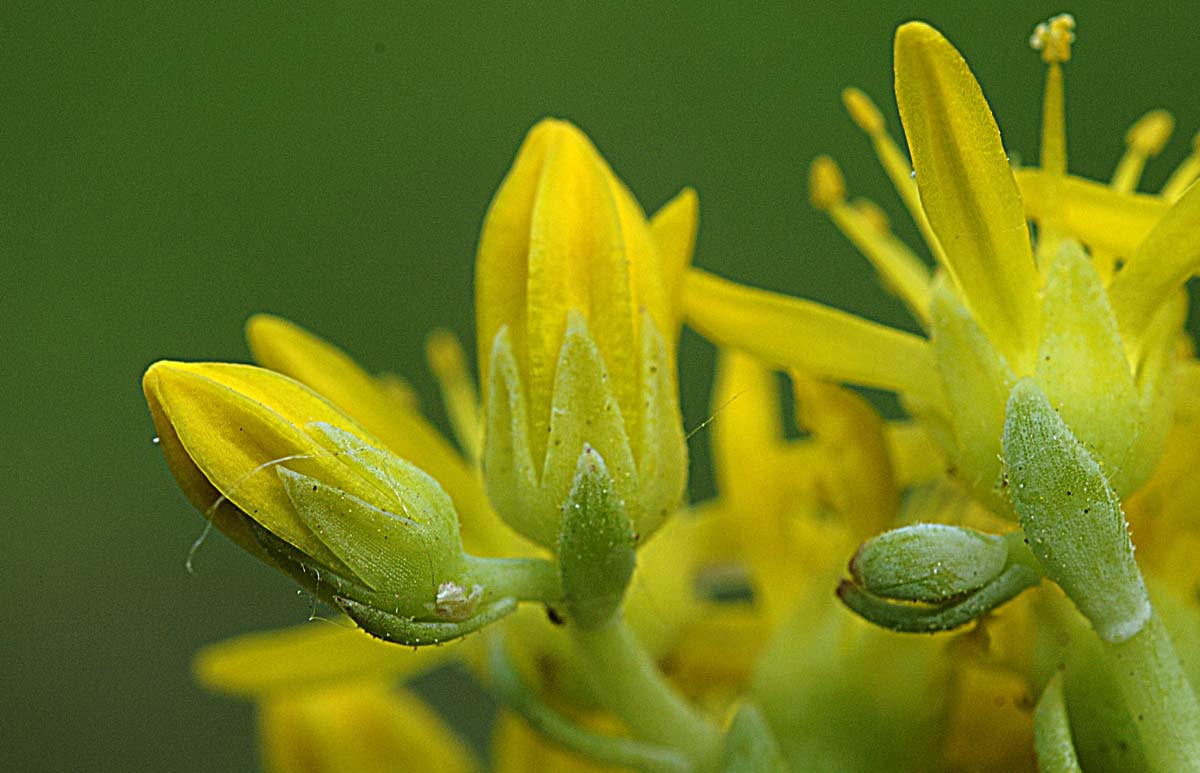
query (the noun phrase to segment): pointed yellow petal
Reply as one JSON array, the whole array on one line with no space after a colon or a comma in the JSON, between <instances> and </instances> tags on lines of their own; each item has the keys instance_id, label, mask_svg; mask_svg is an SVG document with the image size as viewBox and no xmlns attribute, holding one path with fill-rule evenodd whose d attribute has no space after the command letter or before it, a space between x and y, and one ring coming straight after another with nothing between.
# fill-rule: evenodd
<instances>
[{"instance_id":1,"label":"pointed yellow petal","mask_svg":"<svg viewBox=\"0 0 1200 773\"><path fill-rule=\"evenodd\" d=\"M896 95L915 168L923 206L946 254L946 266L982 327L997 348L1019 369L1031 367L1037 332L1037 293L1039 283L1020 197L994 119L979 86L958 51L936 30L918 21L900 26L895 41Z\"/></svg>"},{"instance_id":2,"label":"pointed yellow petal","mask_svg":"<svg viewBox=\"0 0 1200 773\"><path fill-rule=\"evenodd\" d=\"M370 438L369 433L305 386L278 373L250 366L219 363L185 363L163 361L153 365L143 378L147 400L157 404L159 412L169 423L191 463L232 503L271 532L330 567L345 567L300 519L273 466L285 460L289 467L318 479L345 483L347 493L369 501L378 495L365 480L346 475L345 463L332 453L306 428L315 421L346 429L357 437ZM168 429L159 427L161 437Z\"/></svg>"},{"instance_id":3,"label":"pointed yellow petal","mask_svg":"<svg viewBox=\"0 0 1200 773\"><path fill-rule=\"evenodd\" d=\"M698 230L698 196L692 188L685 188L653 215L650 226L657 247L661 263L662 285L667 297L669 306L677 315L681 307L682 290L684 273L692 261ZM673 327L664 329L664 334L669 330L677 331L678 319Z\"/></svg>"},{"instance_id":4,"label":"pointed yellow petal","mask_svg":"<svg viewBox=\"0 0 1200 773\"><path fill-rule=\"evenodd\" d=\"M348 622L319 620L287 629L244 635L209 646L200 651L194 663L195 678L205 688L230 694L250 697L271 693L313 688L366 677L379 679L411 677L438 666L453 655L458 639L441 647L425 647L413 650L398 647L368 634Z\"/></svg>"},{"instance_id":5,"label":"pointed yellow petal","mask_svg":"<svg viewBox=\"0 0 1200 773\"><path fill-rule=\"evenodd\" d=\"M399 400L387 381L373 378L341 350L300 327L278 317L258 314L247 323L247 335L254 358L267 367L295 378L329 399L381 440L394 453L424 470L437 480L453 500L461 522L464 543L469 551L478 555L501 555L510 547L513 536L502 524L492 510L482 486L475 474L436 429L412 407Z\"/></svg>"},{"instance_id":6,"label":"pointed yellow petal","mask_svg":"<svg viewBox=\"0 0 1200 773\"><path fill-rule=\"evenodd\" d=\"M894 517L899 503L899 494L894 482L893 469L881 417L863 398L844 388L817 381L794 371L792 375L798 423L811 433L823 459L822 487L837 513L849 526L856 538L866 538L885 528Z\"/></svg>"},{"instance_id":7,"label":"pointed yellow petal","mask_svg":"<svg viewBox=\"0 0 1200 773\"><path fill-rule=\"evenodd\" d=\"M470 773L480 768L469 749L441 719L412 692L391 689L386 683L369 682L344 684L313 691L276 695L265 700L260 707L260 730L264 766L275 773L382 773L399 770Z\"/></svg>"},{"instance_id":8,"label":"pointed yellow petal","mask_svg":"<svg viewBox=\"0 0 1200 773\"><path fill-rule=\"evenodd\" d=\"M479 400L472 377L467 368L465 354L457 337L448 330L435 330L426 338L426 356L440 387L450 421L460 445L470 461L478 462L482 440L482 420L479 414Z\"/></svg>"},{"instance_id":9,"label":"pointed yellow petal","mask_svg":"<svg viewBox=\"0 0 1200 773\"><path fill-rule=\"evenodd\" d=\"M1055 206L1059 206L1060 224L1065 230L1093 249L1113 252L1121 256L1131 255L1169 208L1169 204L1155 196L1118 192L1105 185L1081 178L1066 176L1056 179L1048 173L1031 169L1024 169L1017 172L1023 202L1029 217L1039 221L1052 213Z\"/></svg>"},{"instance_id":10,"label":"pointed yellow petal","mask_svg":"<svg viewBox=\"0 0 1200 773\"><path fill-rule=\"evenodd\" d=\"M776 366L798 368L820 377L900 392L910 392L934 399L938 393L932 353L926 340L813 302L735 284L695 269L688 273L685 294L685 309L689 323L703 334L723 346L743 349Z\"/></svg>"},{"instance_id":11,"label":"pointed yellow petal","mask_svg":"<svg viewBox=\"0 0 1200 773\"><path fill-rule=\"evenodd\" d=\"M1116 276L1110 288L1110 296L1127 348L1136 345L1157 309L1167 301L1170 293L1200 267L1200 185L1190 188L1178 201L1146 237Z\"/></svg>"},{"instance_id":12,"label":"pointed yellow petal","mask_svg":"<svg viewBox=\"0 0 1200 773\"><path fill-rule=\"evenodd\" d=\"M771 494L782 482L776 474L775 458L782 447L784 436L779 388L775 375L757 359L738 350L722 349L719 355L711 407L712 425L712 455L719 493L722 499L734 503L748 504L774 501Z\"/></svg>"}]
</instances>

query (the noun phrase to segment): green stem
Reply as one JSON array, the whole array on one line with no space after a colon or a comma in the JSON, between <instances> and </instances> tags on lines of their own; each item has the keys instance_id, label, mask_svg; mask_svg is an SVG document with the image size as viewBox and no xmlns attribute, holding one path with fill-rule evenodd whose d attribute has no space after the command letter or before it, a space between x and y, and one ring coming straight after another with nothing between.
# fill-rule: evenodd
<instances>
[{"instance_id":1,"label":"green stem","mask_svg":"<svg viewBox=\"0 0 1200 773\"><path fill-rule=\"evenodd\" d=\"M558 566L553 562L536 558L485 558L467 556L469 582L480 584L485 590L484 600L507 597L526 602L554 603L560 601L562 594Z\"/></svg>"},{"instance_id":2,"label":"green stem","mask_svg":"<svg viewBox=\"0 0 1200 773\"><path fill-rule=\"evenodd\" d=\"M537 732L553 741L594 761L631 768L648 773L687 773L691 767L685 758L673 750L622 738L613 738L583 729L542 702L523 682L506 654L502 635L498 633L490 637L488 652L489 671L493 687L504 706L522 718Z\"/></svg>"},{"instance_id":3,"label":"green stem","mask_svg":"<svg viewBox=\"0 0 1200 773\"><path fill-rule=\"evenodd\" d=\"M1165 773L1179 771L1200 771L1200 704L1184 672L1165 628L1157 613L1153 613L1146 625L1136 635L1120 643L1102 642L1112 665L1111 672L1120 689L1131 717L1138 729L1145 756L1151 769Z\"/></svg>"},{"instance_id":4,"label":"green stem","mask_svg":"<svg viewBox=\"0 0 1200 773\"><path fill-rule=\"evenodd\" d=\"M676 749L687 755L700 770L714 768L721 748L721 737L717 729L685 701L666 680L653 661L622 620L615 619L606 625L590 630L571 628L598 700L627 724L635 736L646 741Z\"/></svg>"}]
</instances>

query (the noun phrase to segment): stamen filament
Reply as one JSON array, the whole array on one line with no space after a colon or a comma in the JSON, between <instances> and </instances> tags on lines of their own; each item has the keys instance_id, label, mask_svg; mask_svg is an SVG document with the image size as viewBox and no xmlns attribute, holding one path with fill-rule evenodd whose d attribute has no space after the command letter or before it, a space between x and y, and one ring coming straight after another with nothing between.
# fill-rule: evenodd
<instances>
[{"instance_id":1,"label":"stamen filament","mask_svg":"<svg viewBox=\"0 0 1200 773\"><path fill-rule=\"evenodd\" d=\"M888 132L881 113L870 97L859 89L851 87L844 90L842 94L843 102L852 119L871 139L877 158L909 212L933 256L939 265L946 265L943 249L929 222L921 203L917 186L913 178L913 168L908 158Z\"/></svg>"},{"instance_id":2,"label":"stamen filament","mask_svg":"<svg viewBox=\"0 0 1200 773\"><path fill-rule=\"evenodd\" d=\"M1174 119L1166 110L1152 110L1141 117L1129 128L1125 136L1126 150L1119 162L1110 183L1113 188L1122 192L1132 192L1136 190L1148 159L1155 157L1161 152L1169 139L1174 127Z\"/></svg>"},{"instance_id":3,"label":"stamen filament","mask_svg":"<svg viewBox=\"0 0 1200 773\"><path fill-rule=\"evenodd\" d=\"M1200 131L1193 137L1193 149L1190 155L1174 170L1161 190L1161 195L1170 202L1178 200L1184 192L1196 179L1200 178Z\"/></svg>"},{"instance_id":4,"label":"stamen filament","mask_svg":"<svg viewBox=\"0 0 1200 773\"><path fill-rule=\"evenodd\" d=\"M815 159L810 170L810 199L814 206L826 212L834 223L871 263L888 289L898 296L925 328L929 327L929 300L930 276L928 269L905 244L891 233L884 215L874 204L866 200L846 201L844 178L835 161L826 155Z\"/></svg>"}]
</instances>

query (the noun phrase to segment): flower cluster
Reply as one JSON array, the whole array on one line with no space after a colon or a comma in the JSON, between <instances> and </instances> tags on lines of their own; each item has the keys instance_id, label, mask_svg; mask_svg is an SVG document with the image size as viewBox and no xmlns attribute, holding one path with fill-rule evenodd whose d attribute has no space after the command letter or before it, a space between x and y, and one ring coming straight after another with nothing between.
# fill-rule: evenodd
<instances>
[{"instance_id":1,"label":"flower cluster","mask_svg":"<svg viewBox=\"0 0 1200 773\"><path fill-rule=\"evenodd\" d=\"M468 664L502 704L491 757L496 769L779 770L1200 770L1200 574L1190 556L1200 541L1192 470L1200 452L1200 366L1182 329L1188 306L1182 285L1200 266L1200 145L1157 193L1137 193L1143 165L1165 147L1173 120L1154 110L1132 127L1111 182L1086 181L1067 172L1063 81L1075 25L1065 14L1037 27L1031 41L1047 64L1040 165L1014 168L982 90L960 54L935 28L913 21L895 35L896 95L908 153L889 134L884 116L861 90L842 94L922 235L933 267L893 234L876 204L847 197L845 179L829 156L813 161L810 194L907 306L924 335L908 333L812 302L745 287L690 267L698 226L697 195L687 188L650 218L579 128L551 119L532 128L485 216L475 272L479 391L456 339L439 331L427 349L455 429L457 447L431 428L403 381L367 373L342 351L286 320L259 315L247 333L258 366L159 361L145 373L144 389L169 467L191 502L222 532L345 616L344 626L315 625L218 644L200 654L196 675L204 685L257 702L264 763L273 770L478 770L481 760L402 682L456 658ZM685 504L687 450L678 407L677 339L685 321L719 346L712 428L717 498ZM886 421L852 386L894 391L908 416ZM786 373L801 437L789 440L777 372Z\"/></svg>"}]
</instances>

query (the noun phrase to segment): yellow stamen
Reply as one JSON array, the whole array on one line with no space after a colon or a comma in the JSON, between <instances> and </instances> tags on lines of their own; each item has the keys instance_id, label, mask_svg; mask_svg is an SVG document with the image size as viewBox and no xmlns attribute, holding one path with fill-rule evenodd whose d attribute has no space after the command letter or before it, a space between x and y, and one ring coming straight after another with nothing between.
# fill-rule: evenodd
<instances>
[{"instance_id":1,"label":"yellow stamen","mask_svg":"<svg viewBox=\"0 0 1200 773\"><path fill-rule=\"evenodd\" d=\"M874 204L860 200L852 204L847 203L844 177L835 161L827 156L819 156L810 167L810 199L815 207L827 212L834 223L871 263L888 289L897 295L924 326L928 328L929 271L907 246L892 234L888 226L886 217Z\"/></svg>"},{"instance_id":2,"label":"yellow stamen","mask_svg":"<svg viewBox=\"0 0 1200 773\"><path fill-rule=\"evenodd\" d=\"M1040 52L1047 66L1043 100L1043 114L1040 164L1051 183L1048 190L1049 206L1044 216L1038 220L1038 233L1036 257L1039 268L1048 265L1058 250L1063 234L1059 201L1058 180L1067 171L1067 159L1065 125L1065 95L1062 63L1070 59L1070 45L1074 38L1074 20L1068 15L1061 15L1038 25L1031 38L1031 46Z\"/></svg>"},{"instance_id":3,"label":"yellow stamen","mask_svg":"<svg viewBox=\"0 0 1200 773\"><path fill-rule=\"evenodd\" d=\"M940 265L945 262L942 246L930 226L921 202L910 161L888 132L881 113L870 97L857 88L849 87L842 92L843 103L852 119L871 140L878 159L917 226L931 253Z\"/></svg>"},{"instance_id":4,"label":"yellow stamen","mask_svg":"<svg viewBox=\"0 0 1200 773\"><path fill-rule=\"evenodd\" d=\"M827 211L845 202L846 194L846 187L844 177L840 169L834 160L826 155L816 157L810 166L809 181L809 187L810 201L815 208L823 211Z\"/></svg>"},{"instance_id":5,"label":"yellow stamen","mask_svg":"<svg viewBox=\"0 0 1200 773\"><path fill-rule=\"evenodd\" d=\"M1030 45L1036 50L1040 51L1043 59L1047 63L1059 63L1069 61L1071 56L1071 45L1075 38L1074 31L1076 24L1073 15L1064 13L1054 17L1047 22L1043 22L1036 27L1030 39Z\"/></svg>"},{"instance_id":6,"label":"yellow stamen","mask_svg":"<svg viewBox=\"0 0 1200 773\"><path fill-rule=\"evenodd\" d=\"M1114 189L1124 192L1135 191L1141 178L1147 160L1156 156L1161 152L1169 139L1174 127L1174 120L1170 113L1164 110L1153 110L1140 117L1127 131L1125 137L1126 150L1119 162L1110 184Z\"/></svg>"},{"instance_id":7,"label":"yellow stamen","mask_svg":"<svg viewBox=\"0 0 1200 773\"><path fill-rule=\"evenodd\" d=\"M1174 170L1161 190L1161 195L1169 201L1175 202L1196 179L1200 178L1200 131L1193 138L1193 148L1191 154Z\"/></svg>"},{"instance_id":8,"label":"yellow stamen","mask_svg":"<svg viewBox=\"0 0 1200 773\"><path fill-rule=\"evenodd\" d=\"M482 441L482 424L479 412L479 402L473 379L467 369L465 354L457 337L448 330L435 330L426 339L426 356L439 385L450 422L460 446L470 461L478 462Z\"/></svg>"}]
</instances>

